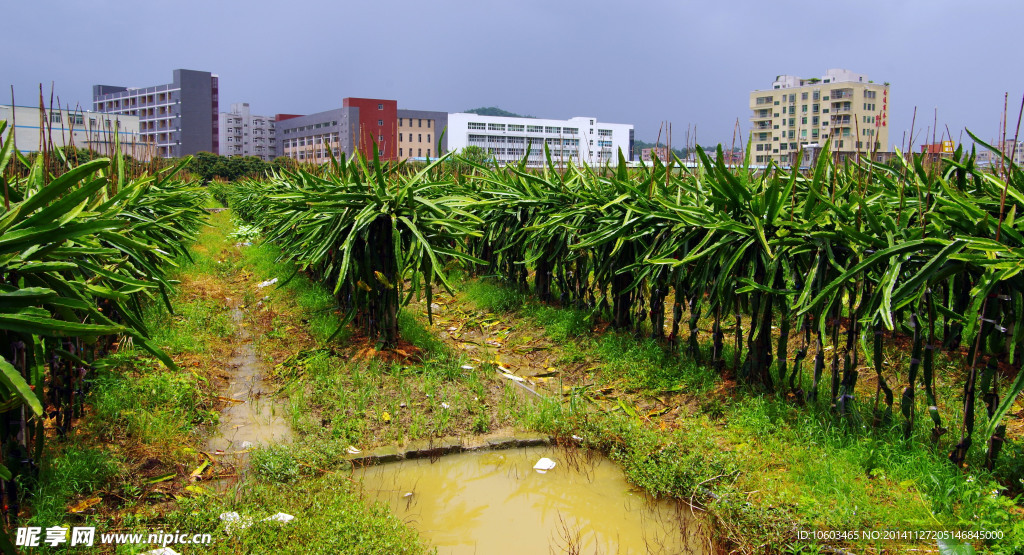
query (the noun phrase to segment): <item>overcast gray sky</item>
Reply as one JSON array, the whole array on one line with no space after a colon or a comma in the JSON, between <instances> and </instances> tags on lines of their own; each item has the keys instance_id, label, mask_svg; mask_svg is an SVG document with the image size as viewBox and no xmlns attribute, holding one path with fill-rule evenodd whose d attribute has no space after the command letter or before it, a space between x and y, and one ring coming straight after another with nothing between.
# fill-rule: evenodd
<instances>
[{"instance_id":1,"label":"overcast gray sky","mask_svg":"<svg viewBox=\"0 0 1024 555\"><path fill-rule=\"evenodd\" d=\"M0 96L6 104L13 84L17 104L37 104L40 81L49 95L50 81L64 103L90 105L92 84L146 86L169 82L173 68L207 70L220 75L222 112L233 102L249 102L255 114L308 113L340 107L344 96L398 99L399 108L457 111L495 105L513 112L560 119L584 114L609 122L635 124L637 139L654 141L661 121L672 121L675 145L684 143L687 128L696 128L700 143L730 142L737 117L745 137L749 130L749 91L769 87L778 73L818 78L829 68L848 68L878 82L890 81L890 142L899 144L917 106L917 136L925 135L937 107L940 130L948 126L957 140L965 126L987 139L996 136L1006 91L1010 94L1011 132L1024 94L1024 61L1020 51L1024 6L1020 0L793 1L779 2L745 0L614 2L606 0L436 1L387 0L374 2L177 0L169 2L107 0L36 2L13 1L2 8L6 48L0 62Z\"/></svg>"}]
</instances>

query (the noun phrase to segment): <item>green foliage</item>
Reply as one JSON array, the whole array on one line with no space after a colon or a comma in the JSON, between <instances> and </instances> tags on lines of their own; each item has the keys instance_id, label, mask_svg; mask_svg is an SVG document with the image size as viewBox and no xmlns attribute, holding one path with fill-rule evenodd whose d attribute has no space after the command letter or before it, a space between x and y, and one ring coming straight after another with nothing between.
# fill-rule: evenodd
<instances>
[{"instance_id":1,"label":"green foliage","mask_svg":"<svg viewBox=\"0 0 1024 555\"><path fill-rule=\"evenodd\" d=\"M107 451L91 448L69 446L49 462L39 480L33 505L33 514L26 524L37 526L52 526L64 520L69 502L77 495L89 494L97 490L120 471L119 463Z\"/></svg>"},{"instance_id":2,"label":"green foliage","mask_svg":"<svg viewBox=\"0 0 1024 555\"><path fill-rule=\"evenodd\" d=\"M262 177L271 171L279 171L283 168L292 166L289 162L283 162L282 158L289 160L285 157L279 157L271 163L267 163L257 156L236 156L228 157L206 152L200 152L193 156L187 167L188 171L200 178L204 184L208 183L217 178L228 181L233 181L245 178L257 178ZM217 200L223 200L219 196Z\"/></svg>"},{"instance_id":3,"label":"green foliage","mask_svg":"<svg viewBox=\"0 0 1024 555\"><path fill-rule=\"evenodd\" d=\"M465 209L473 200L453 190L453 183L439 174L443 157L416 173L406 173L402 164L390 165L375 158L372 163L360 156L350 163L344 159L325 167L321 176L306 172L286 173L267 182L248 181L238 186L231 200L241 216L265 229L268 239L277 242L286 256L329 286L342 308L382 346L394 346L398 340L398 308L409 301L414 293L424 292L429 306L435 282L451 290L444 271L447 260L474 260L457 248L463 237L477 233L471 229L477 219Z\"/></svg>"},{"instance_id":4,"label":"green foliage","mask_svg":"<svg viewBox=\"0 0 1024 555\"><path fill-rule=\"evenodd\" d=\"M82 415L81 396L88 377L97 371L95 362L109 351L119 335L173 369L174 363L151 341L152 332L144 323L143 307L158 301L170 305L167 293L172 284L168 274L176 256L187 256L185 246L201 224L206 194L200 188L174 179L185 163L153 175L130 176L137 170L120 153L75 165L73 156L37 156L31 161L13 150L10 140L0 147L0 176L4 197L0 220L0 342L11 347L0 361L0 424L6 429L22 429L24 433L2 437L5 462L16 481L33 482L43 457L47 431L43 426L44 406L59 435L69 434L73 419ZM4 507L16 507L15 499L4 499ZM1 133L7 122L0 122Z\"/></svg>"},{"instance_id":5,"label":"green foliage","mask_svg":"<svg viewBox=\"0 0 1024 555\"><path fill-rule=\"evenodd\" d=\"M237 500L208 497L182 500L180 508L165 519L164 525L171 529L187 530L194 533L212 533L214 540L211 545L203 546L203 552L215 554L244 553L346 554L361 555L383 554L410 555L430 552L426 546L421 545L414 530L395 517L381 504L367 506L359 485L351 480L348 472L335 472L316 478L286 483L264 482L249 483ZM225 534L219 515L229 510L254 519L252 526ZM286 525L262 520L280 511L296 518ZM148 529L140 525L140 531Z\"/></svg>"},{"instance_id":6,"label":"green foliage","mask_svg":"<svg viewBox=\"0 0 1024 555\"><path fill-rule=\"evenodd\" d=\"M467 298L481 309L493 312L507 312L516 311L522 308L527 298L525 294L512 288L497 286L479 281L473 281L466 286L463 291Z\"/></svg>"},{"instance_id":7,"label":"green foliage","mask_svg":"<svg viewBox=\"0 0 1024 555\"><path fill-rule=\"evenodd\" d=\"M285 483L294 481L300 474L299 464L288 445L261 446L250 451L250 469L258 475L272 482Z\"/></svg>"}]
</instances>

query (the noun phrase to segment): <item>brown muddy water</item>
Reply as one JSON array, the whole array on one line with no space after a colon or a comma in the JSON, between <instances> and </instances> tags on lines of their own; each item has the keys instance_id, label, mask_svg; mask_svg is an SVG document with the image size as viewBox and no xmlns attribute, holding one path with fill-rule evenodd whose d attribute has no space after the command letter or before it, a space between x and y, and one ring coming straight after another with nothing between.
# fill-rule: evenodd
<instances>
[{"instance_id":1,"label":"brown muddy water","mask_svg":"<svg viewBox=\"0 0 1024 555\"><path fill-rule=\"evenodd\" d=\"M259 359L252 344L249 332L244 328L244 315L240 308L233 308L231 314L234 321L240 327L235 347L227 368L230 375L228 389L222 395L235 401L230 403L221 411L217 428L207 441L208 452L218 458L222 464L236 467L236 480L220 481L218 490L237 480L244 473L249 449L261 444L286 443L291 439L291 427L284 417L284 405L271 396L271 387L262 379L266 369Z\"/></svg>"},{"instance_id":2,"label":"brown muddy water","mask_svg":"<svg viewBox=\"0 0 1024 555\"><path fill-rule=\"evenodd\" d=\"M686 553L708 553L713 552L689 506L668 500L656 501L628 483L619 467L602 455L582 450L538 447L505 450L469 452L442 457L434 461L417 459L356 469L354 477L361 478L367 499L384 501L393 513L417 529L423 539L443 554L599 553L603 554ZM543 456L554 460L558 466L542 475L532 468Z\"/></svg>"}]
</instances>

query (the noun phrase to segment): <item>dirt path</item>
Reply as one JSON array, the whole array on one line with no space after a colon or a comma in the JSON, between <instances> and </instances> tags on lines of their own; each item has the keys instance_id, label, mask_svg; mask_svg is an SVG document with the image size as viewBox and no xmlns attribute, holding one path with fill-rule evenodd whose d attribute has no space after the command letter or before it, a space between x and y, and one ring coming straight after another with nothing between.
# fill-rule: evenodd
<instances>
[{"instance_id":1,"label":"dirt path","mask_svg":"<svg viewBox=\"0 0 1024 555\"><path fill-rule=\"evenodd\" d=\"M221 412L218 426L207 442L207 448L212 455L219 457L221 464L236 468L236 482L244 472L247 461L247 453L253 447L260 444L287 443L292 438L292 431L288 422L282 417L283 404L270 396L270 386L264 378L266 369L257 356L250 334L245 325L245 314L235 299L226 299L235 304L231 312L232 319L238 327L237 342L225 371L229 374L228 385L222 396L228 404ZM231 485L225 481L222 486Z\"/></svg>"}]
</instances>

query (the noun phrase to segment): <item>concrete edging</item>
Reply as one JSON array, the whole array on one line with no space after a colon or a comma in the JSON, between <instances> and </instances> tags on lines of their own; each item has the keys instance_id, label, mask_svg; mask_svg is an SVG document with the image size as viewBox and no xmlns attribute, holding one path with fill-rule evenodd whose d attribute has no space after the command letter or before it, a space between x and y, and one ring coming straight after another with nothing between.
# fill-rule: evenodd
<instances>
[{"instance_id":1,"label":"concrete edging","mask_svg":"<svg viewBox=\"0 0 1024 555\"><path fill-rule=\"evenodd\" d=\"M553 442L549 435L527 432L517 432L512 434L504 434L481 438L471 438L449 437L425 440L415 440L404 446L393 445L380 447L366 452L350 455L345 458L356 467L362 467L411 459L435 458L440 456L468 451L493 450L549 445Z\"/></svg>"}]
</instances>

